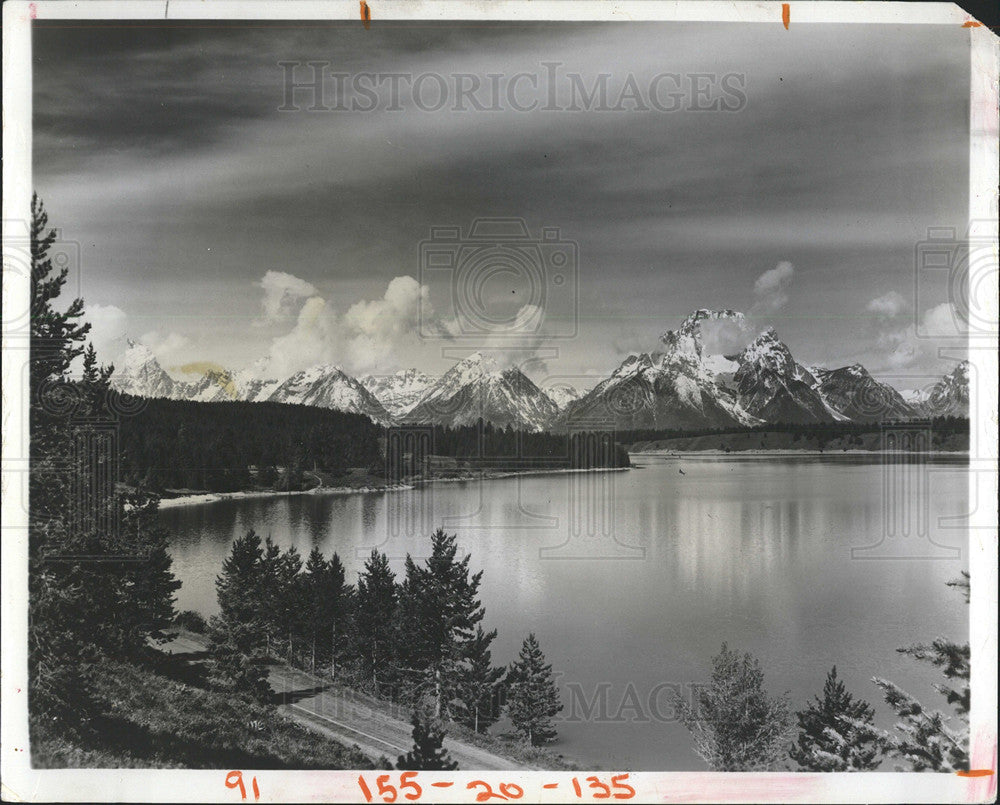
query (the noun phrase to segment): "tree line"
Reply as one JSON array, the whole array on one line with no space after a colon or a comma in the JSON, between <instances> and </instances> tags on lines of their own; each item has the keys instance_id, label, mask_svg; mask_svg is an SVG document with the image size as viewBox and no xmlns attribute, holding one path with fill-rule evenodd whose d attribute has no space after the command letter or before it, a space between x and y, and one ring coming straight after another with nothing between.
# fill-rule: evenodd
<instances>
[{"instance_id":1,"label":"tree line","mask_svg":"<svg viewBox=\"0 0 1000 805\"><path fill-rule=\"evenodd\" d=\"M318 485L317 471L336 477L358 467L389 483L430 474L430 456L452 457L476 468L503 469L628 467L628 453L607 433L556 434L527 432L483 422L458 428L405 426L387 429L364 416L315 407L271 402L224 401L210 402L152 399L142 400L136 412L120 419L121 477L125 484L156 492L177 488L223 492L241 491L259 487L293 491ZM400 438L406 446L405 455L391 448Z\"/></svg>"},{"instance_id":2,"label":"tree line","mask_svg":"<svg viewBox=\"0 0 1000 805\"><path fill-rule=\"evenodd\" d=\"M501 716L500 698L506 699L506 711L520 736L534 746L555 738L553 718L562 708L552 674L534 634L525 637L519 658L507 668L494 665L491 648L498 631L483 629L485 611L478 596L483 572L471 573L469 554L459 559L456 538L439 529L431 537L431 555L422 563L406 557L402 579L395 576L386 555L374 548L353 586L345 580L344 566L335 552L328 560L315 547L305 561L294 547L283 551L268 537L263 540L252 530L235 540L215 584L220 612L208 623L214 685L265 702L274 697L267 681L267 659L275 657L426 714L435 722L451 720L482 734ZM435 729L422 721L414 726L426 739Z\"/></svg>"},{"instance_id":3,"label":"tree line","mask_svg":"<svg viewBox=\"0 0 1000 805\"><path fill-rule=\"evenodd\" d=\"M687 437L718 436L748 433L790 433L799 438L814 438L822 445L835 439L846 437L851 438L874 433L881 433L890 421L878 422L776 423L745 427L732 426L726 427L691 429L646 429L619 431L615 436L621 444L631 445L639 442L656 441ZM936 444L953 435L968 435L970 426L968 418L948 416L919 421L927 424ZM900 421L900 425L918 425L913 421Z\"/></svg>"},{"instance_id":4,"label":"tree line","mask_svg":"<svg viewBox=\"0 0 1000 805\"><path fill-rule=\"evenodd\" d=\"M268 402L227 401L210 403L150 398L135 414L121 419L122 472L123 482L151 490L194 489L224 492L250 489L256 483L293 489L302 487L304 472L318 470L339 476L349 468L380 464L383 429L363 415L307 406Z\"/></svg>"}]
</instances>

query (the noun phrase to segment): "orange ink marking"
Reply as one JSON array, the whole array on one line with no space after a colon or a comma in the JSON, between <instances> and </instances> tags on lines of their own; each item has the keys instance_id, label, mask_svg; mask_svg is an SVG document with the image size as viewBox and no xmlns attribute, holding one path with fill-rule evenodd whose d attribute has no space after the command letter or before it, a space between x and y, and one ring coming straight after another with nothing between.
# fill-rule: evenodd
<instances>
[{"instance_id":1,"label":"orange ink marking","mask_svg":"<svg viewBox=\"0 0 1000 805\"><path fill-rule=\"evenodd\" d=\"M969 20L964 22L962 26L964 28L970 28L981 27L982 23L973 20Z\"/></svg>"},{"instance_id":2,"label":"orange ink marking","mask_svg":"<svg viewBox=\"0 0 1000 805\"><path fill-rule=\"evenodd\" d=\"M370 29L371 12L370 8L365 0L360 0L360 9L361 19L366 30Z\"/></svg>"},{"instance_id":3,"label":"orange ink marking","mask_svg":"<svg viewBox=\"0 0 1000 805\"><path fill-rule=\"evenodd\" d=\"M446 782L431 782L431 786L435 787L444 788L452 786L454 782L450 782L444 781Z\"/></svg>"},{"instance_id":4,"label":"orange ink marking","mask_svg":"<svg viewBox=\"0 0 1000 805\"><path fill-rule=\"evenodd\" d=\"M242 771L234 770L228 773L225 780L225 784L226 788L233 789L239 788L242 799L246 800L246 790L244 785Z\"/></svg>"},{"instance_id":5,"label":"orange ink marking","mask_svg":"<svg viewBox=\"0 0 1000 805\"><path fill-rule=\"evenodd\" d=\"M782 3L782 18L783 24L786 30L790 29L789 28L790 18L790 4L786 3Z\"/></svg>"},{"instance_id":6,"label":"orange ink marking","mask_svg":"<svg viewBox=\"0 0 1000 805\"><path fill-rule=\"evenodd\" d=\"M543 788L546 789L554 789L558 787L558 783L550 783L548 784L543 784Z\"/></svg>"},{"instance_id":7,"label":"orange ink marking","mask_svg":"<svg viewBox=\"0 0 1000 805\"><path fill-rule=\"evenodd\" d=\"M994 774L993 769L972 769L967 771L961 770L956 772L957 775L963 777L979 777L990 776Z\"/></svg>"}]
</instances>

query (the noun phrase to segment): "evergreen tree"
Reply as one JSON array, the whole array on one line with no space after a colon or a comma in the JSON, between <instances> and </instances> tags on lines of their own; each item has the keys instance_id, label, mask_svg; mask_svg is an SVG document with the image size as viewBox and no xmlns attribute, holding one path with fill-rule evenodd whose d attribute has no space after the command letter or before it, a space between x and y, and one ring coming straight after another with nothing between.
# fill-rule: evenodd
<instances>
[{"instance_id":1,"label":"evergreen tree","mask_svg":"<svg viewBox=\"0 0 1000 805\"><path fill-rule=\"evenodd\" d=\"M497 719L494 706L494 701L500 681L505 672L505 668L493 666L490 645L497 635L497 631L484 632L481 625L477 625L476 635L466 644L464 663L459 675L458 696L461 706L456 715L456 720L476 732L485 732Z\"/></svg>"},{"instance_id":2,"label":"evergreen tree","mask_svg":"<svg viewBox=\"0 0 1000 805\"><path fill-rule=\"evenodd\" d=\"M67 280L68 267L54 272L51 250L57 236L37 195L32 200L29 394L30 398L29 548L28 575L29 597L29 704L33 731L38 724L65 733L84 728L90 708L88 667L103 654L133 656L142 650L148 637L160 638L173 617L173 595L179 585L171 572L165 532L155 522L157 499L116 492L117 447L113 429L100 425L122 420L109 406L111 366L98 366L96 351L84 342L91 326L83 322L83 299L74 299L61 311L56 304ZM83 354L83 374L74 381L69 375L70 366Z\"/></svg>"},{"instance_id":3,"label":"evergreen tree","mask_svg":"<svg viewBox=\"0 0 1000 805\"><path fill-rule=\"evenodd\" d=\"M216 581L216 585L220 614L212 618L210 625L210 647L214 660L211 678L214 684L264 702L269 701L272 694L267 678L266 668L261 664L266 658L261 639L263 616L261 609L263 551L259 537L251 530L243 537L236 539Z\"/></svg>"},{"instance_id":4,"label":"evergreen tree","mask_svg":"<svg viewBox=\"0 0 1000 805\"><path fill-rule=\"evenodd\" d=\"M682 699L677 702L682 722L692 734L698 755L715 771L771 771L785 758L788 738L792 729L792 721L786 697L772 698L763 687L763 673L757 660L749 653L732 652L724 642L721 652L713 658L712 682L698 690L694 709Z\"/></svg>"},{"instance_id":5,"label":"evergreen tree","mask_svg":"<svg viewBox=\"0 0 1000 805\"><path fill-rule=\"evenodd\" d=\"M407 754L398 756L396 768L402 770L451 771L459 769L457 762L452 761L447 751L443 747L444 732L437 720L424 713L418 708L413 711L411 722L413 726L412 735L414 743L413 747Z\"/></svg>"},{"instance_id":6,"label":"evergreen tree","mask_svg":"<svg viewBox=\"0 0 1000 805\"><path fill-rule=\"evenodd\" d=\"M954 710L954 721L942 712L929 710L892 682L876 677L872 680L882 691L885 699L900 720L895 727L897 734L887 737L890 754L902 760L914 771L954 772L969 769L969 728L971 653L969 643L961 644L939 637L930 644L918 644L896 650L940 669L947 682L934 685ZM961 578L949 583L965 595L966 603L969 603L969 573L963 572Z\"/></svg>"},{"instance_id":7,"label":"evergreen tree","mask_svg":"<svg viewBox=\"0 0 1000 805\"><path fill-rule=\"evenodd\" d=\"M803 769L826 772L875 770L880 764L886 743L874 726L874 709L864 700L855 700L838 677L835 665L826 677L822 699L815 697L806 709L796 714L800 731L797 742L790 750L790 755Z\"/></svg>"},{"instance_id":8,"label":"evergreen tree","mask_svg":"<svg viewBox=\"0 0 1000 805\"><path fill-rule=\"evenodd\" d=\"M394 680L395 658L394 643L398 598L395 576L389 566L387 556L373 549L358 580L356 615L356 636L364 680L370 680L373 693L378 697L382 686Z\"/></svg>"},{"instance_id":9,"label":"evergreen tree","mask_svg":"<svg viewBox=\"0 0 1000 805\"><path fill-rule=\"evenodd\" d=\"M423 566L418 566L409 555L406 560L406 575L401 594L402 632L405 637L405 658L408 669L418 677L418 690L426 689L432 698L435 717L449 717L451 702L457 692L461 663L466 648L484 614L478 595L482 572L469 575L470 555L458 560L456 537L438 529L432 536L432 553Z\"/></svg>"},{"instance_id":10,"label":"evergreen tree","mask_svg":"<svg viewBox=\"0 0 1000 805\"><path fill-rule=\"evenodd\" d=\"M351 614L354 596L354 588L345 582L346 573L338 554L334 552L327 567L326 582L326 599L329 614L325 633L329 638L329 651L331 662L331 678L337 679L338 664L343 662L349 651L348 637L351 631Z\"/></svg>"},{"instance_id":11,"label":"evergreen tree","mask_svg":"<svg viewBox=\"0 0 1000 805\"><path fill-rule=\"evenodd\" d=\"M547 663L533 632L524 640L518 660L513 663L508 672L508 685L507 706L508 714L518 733L532 745L540 745L553 740L558 735L551 719L564 708L559 700L559 693L553 677L551 665Z\"/></svg>"}]
</instances>

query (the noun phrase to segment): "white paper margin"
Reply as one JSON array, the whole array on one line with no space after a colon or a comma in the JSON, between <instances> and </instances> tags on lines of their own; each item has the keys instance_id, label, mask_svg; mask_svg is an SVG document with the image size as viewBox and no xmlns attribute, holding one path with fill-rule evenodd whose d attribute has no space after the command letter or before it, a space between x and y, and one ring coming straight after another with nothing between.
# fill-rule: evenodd
<instances>
[{"instance_id":1,"label":"white paper margin","mask_svg":"<svg viewBox=\"0 0 1000 805\"><path fill-rule=\"evenodd\" d=\"M32 770L28 763L26 690L27 524L22 501L27 501L27 389L24 383L28 338L7 331L6 322L25 314L30 289L27 275L8 269L8 244L23 234L31 197L31 19L297 19L361 21L358 2L187 0L134 0L128 1L14 0L3 5L3 220L4 270L2 537L2 731L0 737L3 800L16 801L240 802L239 791L224 787L225 771L117 770ZM979 502L970 519L972 690L972 768L992 768L994 775L968 779L946 774L882 773L856 774L657 772L631 773L629 783L639 792L633 802L987 802L996 797L997 673L997 511L998 373L996 344L970 343L969 359L979 380L971 399L970 501ZM998 85L1000 54L997 37L950 3L798 2L790 5L790 27L805 23L910 24L952 24L970 26L971 50L970 221L998 220ZM701 21L782 25L782 2L563 2L548 0L497 2L370 0L373 20L518 20ZM243 770L246 780L258 776L262 802L362 801L355 771L293 772ZM525 790L524 802L579 801L571 793L570 772L420 772L421 783L443 778L456 781L450 789L425 789L424 802L473 802L476 796L464 786L473 779L516 782ZM548 781L561 783L556 791L541 789Z\"/></svg>"}]
</instances>

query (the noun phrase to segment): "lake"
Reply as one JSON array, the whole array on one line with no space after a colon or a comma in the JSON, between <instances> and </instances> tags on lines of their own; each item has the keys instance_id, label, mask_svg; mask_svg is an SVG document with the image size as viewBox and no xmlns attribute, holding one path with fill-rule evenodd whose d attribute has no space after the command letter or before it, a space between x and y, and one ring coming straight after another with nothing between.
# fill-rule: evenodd
<instances>
[{"instance_id":1,"label":"lake","mask_svg":"<svg viewBox=\"0 0 1000 805\"><path fill-rule=\"evenodd\" d=\"M671 692L710 678L711 659L725 641L760 658L771 693L788 692L796 710L821 691L826 672L835 664L851 692L874 703L882 725L892 725L871 676L891 678L930 707L946 706L932 687L935 671L895 651L897 647L942 636L968 640L968 608L960 594L945 585L968 566L963 515L968 512L968 474L965 456L920 456L884 461L879 455L634 457L634 470L540 475L430 485L415 490L351 495L308 495L223 501L165 509L160 518L171 531L174 571L183 583L177 607L215 613L214 580L234 538L251 528L307 555L312 547L339 553L353 582L373 545L388 554L398 574L406 554L427 556L430 531L439 526L457 534L474 570L484 569L482 592L487 627L499 629L493 660L512 661L525 634L534 632L558 676L565 706L554 749L595 768L637 770L703 769L686 730L671 717Z\"/></svg>"}]
</instances>

